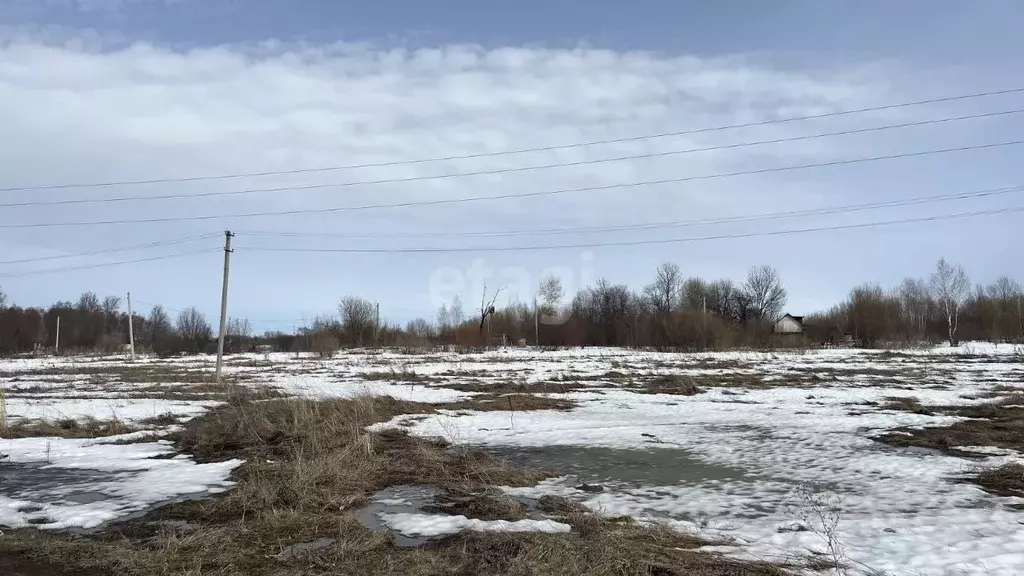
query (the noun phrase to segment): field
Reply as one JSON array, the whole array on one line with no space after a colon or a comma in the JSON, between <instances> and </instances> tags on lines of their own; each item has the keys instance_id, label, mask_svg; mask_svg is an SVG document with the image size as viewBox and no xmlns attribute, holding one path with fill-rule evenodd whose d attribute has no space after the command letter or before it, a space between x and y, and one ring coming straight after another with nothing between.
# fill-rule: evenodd
<instances>
[{"instance_id":1,"label":"field","mask_svg":"<svg viewBox=\"0 0 1024 576\"><path fill-rule=\"evenodd\" d=\"M5 568L43 575L38 566L62 566L72 574L83 568L160 573L257 573L241 555L186 567L177 558L207 546L196 533L252 539L263 563L292 566L294 573L357 573L354 549L377 559L380 573L443 573L456 564L466 573L585 573L643 547L642 563L613 566L601 574L720 574L830 571L854 574L1018 574L1024 562L1024 356L1018 347L980 343L918 350L833 350L680 354L611 349L507 349L465 354L352 351L327 359L280 354L234 356L226 364L226 387L210 383L213 359L44 358L0 361L9 421L0 442L0 554L24 559ZM189 534L159 541L137 532L157 521L187 523ZM324 518L325 501L335 510L327 525L268 517L267 509ZM267 486L288 465L291 496ZM521 565L495 560L496 549L521 559ZM339 525L360 538L358 546L339 535ZM240 519L247 536L232 532ZM265 560L273 550L287 559Z\"/></svg>"}]
</instances>

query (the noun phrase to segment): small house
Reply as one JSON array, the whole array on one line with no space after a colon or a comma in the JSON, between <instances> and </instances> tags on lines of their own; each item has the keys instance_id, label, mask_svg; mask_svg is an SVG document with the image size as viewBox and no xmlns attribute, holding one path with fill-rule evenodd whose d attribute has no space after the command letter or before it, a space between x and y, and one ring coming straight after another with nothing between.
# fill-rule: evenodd
<instances>
[{"instance_id":1,"label":"small house","mask_svg":"<svg viewBox=\"0 0 1024 576\"><path fill-rule=\"evenodd\" d=\"M790 335L796 335L803 334L804 330L803 316L794 316L787 313L787 314L774 323L773 328L773 332L777 334Z\"/></svg>"}]
</instances>

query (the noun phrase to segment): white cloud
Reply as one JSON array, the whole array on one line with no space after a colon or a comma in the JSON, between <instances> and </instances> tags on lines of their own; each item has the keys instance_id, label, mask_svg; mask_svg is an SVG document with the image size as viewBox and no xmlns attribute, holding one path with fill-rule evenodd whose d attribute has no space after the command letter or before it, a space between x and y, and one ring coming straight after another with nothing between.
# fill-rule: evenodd
<instances>
[{"instance_id":1,"label":"white cloud","mask_svg":"<svg viewBox=\"0 0 1024 576\"><path fill-rule=\"evenodd\" d=\"M379 162L542 146L815 113L909 99L926 89L904 71L868 64L860 68L818 71L785 69L742 58L703 58L582 48L571 50L513 47L491 50L466 45L414 50L348 44L228 46L179 52L141 43L116 51L71 43L48 43L21 34L0 47L0 157L5 158L0 187L257 171ZM334 215L107 228L0 231L0 243L47 246L72 251L211 231L221 228L380 233L533 228L698 218L868 200L863 182L884 197L876 182L892 168L851 173L812 172L443 207ZM980 134L969 125L950 132L816 140L800 143L493 176L185 201L0 210L0 223L119 218L276 210L567 188L729 171L933 145L955 135L960 140ZM9 193L3 199L100 197L112 195L221 190L402 177L596 158L818 132L866 122L862 117L824 123L792 124L556 152L285 177L128 188ZM288 290L319 308L342 292L375 290L371 274L344 274L327 264L337 257L274 257L264 259L264 267L306 271L309 282L264 276L256 295L239 297L254 308L268 295ZM398 256L371 264L377 277L396 276L407 266L409 301L422 308L429 270L452 258L411 262ZM719 274L772 257L754 247L746 259L704 248L682 264L696 273ZM670 247L607 255L607 267L621 258L626 271L675 257L680 248ZM532 270L561 261L510 253L498 266L521 265ZM906 111L874 116L877 124L923 111ZM199 289L174 289L178 298L199 298ZM574 238L545 237L535 243L569 241ZM944 192L918 188L906 196ZM152 291L167 291L166 284L153 280ZM321 240L313 244L340 246L342 241ZM183 270L185 265L169 263L162 270ZM32 279L16 283L27 294ZM666 232L677 237L701 231ZM505 243L530 243L518 237Z\"/></svg>"}]
</instances>

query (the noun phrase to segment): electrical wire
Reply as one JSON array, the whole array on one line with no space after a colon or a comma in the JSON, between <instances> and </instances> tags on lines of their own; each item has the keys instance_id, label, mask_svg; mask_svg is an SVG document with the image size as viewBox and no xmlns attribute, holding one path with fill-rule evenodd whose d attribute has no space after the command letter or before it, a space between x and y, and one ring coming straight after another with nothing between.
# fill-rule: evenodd
<instances>
[{"instance_id":1,"label":"electrical wire","mask_svg":"<svg viewBox=\"0 0 1024 576\"><path fill-rule=\"evenodd\" d=\"M743 222L752 222L797 217L827 215L885 208L917 205L966 199L972 199L995 196L1024 191L1024 184L1016 186L953 194L922 197L908 199L801 210L752 214L714 218L617 225L489 232L483 231L404 235L356 235L340 233L291 232L287 231L253 231L243 230L236 232L245 236L290 237L301 238L334 238L354 240L390 240L444 238L479 238L522 236L533 236L633 231L666 228L677 228Z\"/></svg>"},{"instance_id":2,"label":"electrical wire","mask_svg":"<svg viewBox=\"0 0 1024 576\"><path fill-rule=\"evenodd\" d=\"M41 223L0 224L0 229L17 229L154 223L212 220L307 214L337 213L378 209L404 208L418 206L430 206L534 197L541 197L584 192L589 192L657 185L729 178L733 177L785 172L907 158L1013 146L1024 144L1024 140L1008 141L867 157L748 170L636 182L498 195L415 201L386 204L241 213L221 215L201 215L117 220Z\"/></svg>"},{"instance_id":3,"label":"electrical wire","mask_svg":"<svg viewBox=\"0 0 1024 576\"><path fill-rule=\"evenodd\" d=\"M220 180L326 172L365 168L389 167L427 163L501 156L621 143L753 127L827 118L925 105L958 101L1002 95L1024 93L1024 87L999 90L965 94L832 112L684 130L610 139L482 153L373 163L320 167L275 171L267 171L199 176L86 183L71 183L1 188L0 192L8 192L78 188L93 188Z\"/></svg>"},{"instance_id":4,"label":"electrical wire","mask_svg":"<svg viewBox=\"0 0 1024 576\"><path fill-rule=\"evenodd\" d=\"M139 250L153 248L168 245L184 243L216 237L219 234L209 233L194 236L124 247L109 248L88 252L16 260L0 261L0 265L17 264L81 257L100 255L117 252Z\"/></svg>"},{"instance_id":5,"label":"electrical wire","mask_svg":"<svg viewBox=\"0 0 1024 576\"><path fill-rule=\"evenodd\" d=\"M675 150L636 154L605 158L480 170L447 174L421 175L402 178L393 178L336 183L325 183L269 188L254 188L238 190L141 196L127 196L87 199L29 201L0 204L0 208L90 204L104 204L125 202L208 198L282 192L297 192L317 189L354 187L462 178L591 165L633 160L673 156L695 153L735 149L756 146L804 141L829 137L859 134L927 125L1024 113L1024 108L1010 110L919 121L798 136Z\"/></svg>"},{"instance_id":6,"label":"electrical wire","mask_svg":"<svg viewBox=\"0 0 1024 576\"><path fill-rule=\"evenodd\" d=\"M715 235L696 237L607 242L591 242L557 245L440 248L302 248L280 247L258 247L240 246L236 250L246 252L297 252L320 253L451 253L474 252L500 252L611 247L683 243L727 239L735 239L789 235L816 232L855 229L913 223L920 223L972 217L1024 212L1024 206L991 210L875 222L773 231Z\"/></svg>"},{"instance_id":7,"label":"electrical wire","mask_svg":"<svg viewBox=\"0 0 1024 576\"><path fill-rule=\"evenodd\" d=\"M171 254L130 260L109 262L78 266L21 272L0 274L0 277L6 278L27 276L54 273L84 270L129 264L162 260L204 254L218 252L222 249L204 249L204 250Z\"/></svg>"}]
</instances>

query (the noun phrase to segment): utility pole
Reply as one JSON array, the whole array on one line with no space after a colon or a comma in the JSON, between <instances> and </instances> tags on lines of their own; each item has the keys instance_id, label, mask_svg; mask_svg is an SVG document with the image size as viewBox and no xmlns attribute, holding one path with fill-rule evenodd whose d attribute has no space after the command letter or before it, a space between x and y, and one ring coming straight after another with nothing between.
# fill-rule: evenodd
<instances>
[{"instance_id":1,"label":"utility pole","mask_svg":"<svg viewBox=\"0 0 1024 576\"><path fill-rule=\"evenodd\" d=\"M133 316L130 292L127 292L127 297L128 319L130 347L130 358L133 363L135 360L135 348L134 343L133 320Z\"/></svg>"},{"instance_id":2,"label":"utility pole","mask_svg":"<svg viewBox=\"0 0 1024 576\"><path fill-rule=\"evenodd\" d=\"M535 296L534 306L535 318L535 344L538 348L540 347L539 336L539 312L538 301Z\"/></svg>"},{"instance_id":3,"label":"utility pole","mask_svg":"<svg viewBox=\"0 0 1024 576\"><path fill-rule=\"evenodd\" d=\"M215 376L217 382L221 382L221 376L223 360L224 343L227 317L228 284L231 248L231 240L234 235L231 231L225 231L224 264L224 269L222 287L221 309L220 318L216 365Z\"/></svg>"},{"instance_id":4,"label":"utility pole","mask_svg":"<svg viewBox=\"0 0 1024 576\"><path fill-rule=\"evenodd\" d=\"M374 340L374 347L378 346L379 331L380 325L380 312L379 301L375 306L375 317Z\"/></svg>"},{"instance_id":5,"label":"utility pole","mask_svg":"<svg viewBox=\"0 0 1024 576\"><path fill-rule=\"evenodd\" d=\"M702 301L702 349L705 350L707 349L707 341L706 324L707 320L706 305L706 296L702 296Z\"/></svg>"},{"instance_id":6,"label":"utility pole","mask_svg":"<svg viewBox=\"0 0 1024 576\"><path fill-rule=\"evenodd\" d=\"M55 354L59 353L59 346L60 324L60 317L58 314L57 318L56 325L55 350L54 348Z\"/></svg>"}]
</instances>

